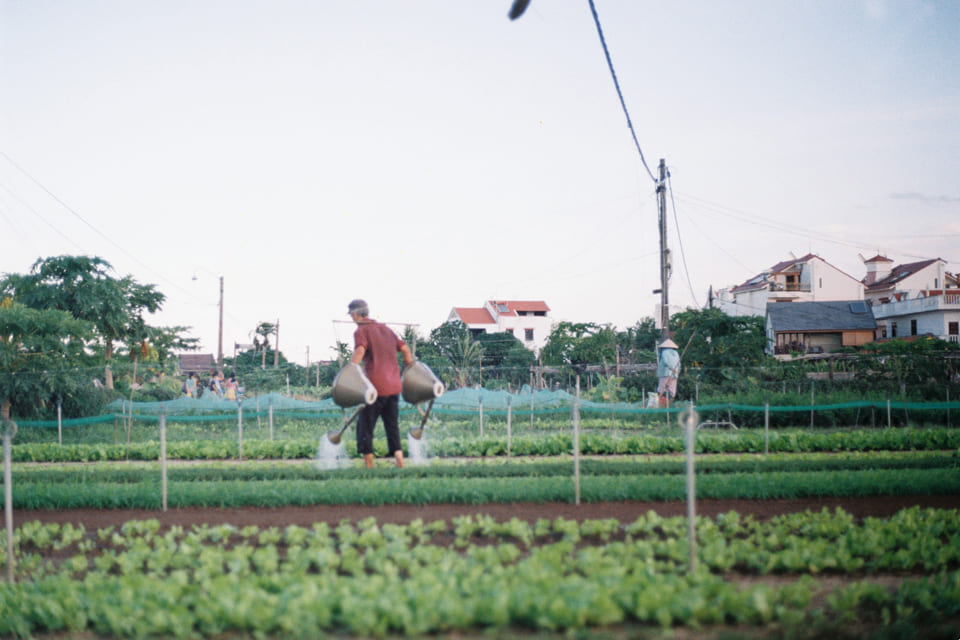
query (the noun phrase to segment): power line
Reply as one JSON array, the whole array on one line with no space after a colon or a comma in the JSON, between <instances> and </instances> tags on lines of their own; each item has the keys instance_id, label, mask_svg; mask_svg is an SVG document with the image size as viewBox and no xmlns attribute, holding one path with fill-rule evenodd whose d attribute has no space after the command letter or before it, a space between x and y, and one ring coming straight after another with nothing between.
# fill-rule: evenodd
<instances>
[{"instance_id":1,"label":"power line","mask_svg":"<svg viewBox=\"0 0 960 640\"><path fill-rule=\"evenodd\" d=\"M697 308L702 310L702 306L699 303L693 289L685 256L682 239L680 232L676 205L672 188L672 177L669 171L667 173L667 182L674 214L675 226L677 230L677 236L680 247L681 255L686 279L690 293L692 299Z\"/></svg>"},{"instance_id":2,"label":"power line","mask_svg":"<svg viewBox=\"0 0 960 640\"><path fill-rule=\"evenodd\" d=\"M628 127L642 163L652 181L657 184L657 180L647 164L635 132L616 74L613 65L596 9L593 0L589 0L590 7L605 56L617 93L622 109L626 118Z\"/></svg>"},{"instance_id":3,"label":"power line","mask_svg":"<svg viewBox=\"0 0 960 640\"><path fill-rule=\"evenodd\" d=\"M5 152L0 151L0 154L13 166L50 197L101 237L139 264L168 282L168 283L184 292L190 294L187 291L171 280L167 278L144 263L135 255L110 238L82 216L15 161Z\"/></svg>"}]
</instances>

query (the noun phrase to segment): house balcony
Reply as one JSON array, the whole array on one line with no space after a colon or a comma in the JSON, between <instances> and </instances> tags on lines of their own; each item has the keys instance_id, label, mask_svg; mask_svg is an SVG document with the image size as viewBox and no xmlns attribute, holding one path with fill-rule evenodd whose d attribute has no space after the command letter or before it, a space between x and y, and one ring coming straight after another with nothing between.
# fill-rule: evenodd
<instances>
[{"instance_id":1,"label":"house balcony","mask_svg":"<svg viewBox=\"0 0 960 640\"><path fill-rule=\"evenodd\" d=\"M924 313L953 311L960 312L960 294L949 293L941 295L923 297L874 305L873 309L874 317L878 320Z\"/></svg>"},{"instance_id":2,"label":"house balcony","mask_svg":"<svg viewBox=\"0 0 960 640\"><path fill-rule=\"evenodd\" d=\"M773 292L811 292L811 287L809 283L792 283L771 282L769 285L769 290Z\"/></svg>"}]
</instances>

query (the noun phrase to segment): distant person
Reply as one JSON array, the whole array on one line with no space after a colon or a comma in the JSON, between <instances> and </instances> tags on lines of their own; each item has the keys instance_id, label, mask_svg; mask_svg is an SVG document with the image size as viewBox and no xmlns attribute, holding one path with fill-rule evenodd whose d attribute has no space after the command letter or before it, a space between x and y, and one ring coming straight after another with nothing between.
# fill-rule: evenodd
<instances>
[{"instance_id":1,"label":"distant person","mask_svg":"<svg viewBox=\"0 0 960 640\"><path fill-rule=\"evenodd\" d=\"M357 446L367 468L373 468L373 435L378 417L382 418L387 437L388 453L394 456L397 467L403 468L404 460L399 429L399 396L402 390L402 382L396 354L401 352L406 366L413 364L414 360L410 347L387 326L369 318L369 309L365 300L355 299L348 304L349 315L358 326L354 334L354 352L350 362L363 365L365 373L377 392L377 401L361 409L357 420Z\"/></svg>"},{"instance_id":2,"label":"distant person","mask_svg":"<svg viewBox=\"0 0 960 640\"><path fill-rule=\"evenodd\" d=\"M190 372L185 382L185 392L187 397L192 398L197 397L198 385L198 380L195 372Z\"/></svg>"},{"instance_id":3,"label":"distant person","mask_svg":"<svg viewBox=\"0 0 960 640\"><path fill-rule=\"evenodd\" d=\"M207 386L209 391L217 398L222 398L223 394L223 391L220 380L220 375L217 371L213 370L210 373L210 377Z\"/></svg>"},{"instance_id":4,"label":"distant person","mask_svg":"<svg viewBox=\"0 0 960 640\"><path fill-rule=\"evenodd\" d=\"M677 390L677 380L681 367L680 356L677 350L677 346L672 340L666 339L659 346L657 371L658 381L658 391L661 407L666 407L671 400L675 398Z\"/></svg>"},{"instance_id":5,"label":"distant person","mask_svg":"<svg viewBox=\"0 0 960 640\"><path fill-rule=\"evenodd\" d=\"M225 382L225 398L231 401L236 400L237 394L237 383L235 378L232 374Z\"/></svg>"}]
</instances>

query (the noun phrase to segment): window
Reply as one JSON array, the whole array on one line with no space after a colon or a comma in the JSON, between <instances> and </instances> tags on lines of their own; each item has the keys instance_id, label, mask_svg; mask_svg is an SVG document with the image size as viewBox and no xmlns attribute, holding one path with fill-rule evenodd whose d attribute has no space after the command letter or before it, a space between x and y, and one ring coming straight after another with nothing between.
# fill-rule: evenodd
<instances>
[{"instance_id":1,"label":"window","mask_svg":"<svg viewBox=\"0 0 960 640\"><path fill-rule=\"evenodd\" d=\"M898 337L897 336L897 324L894 320L894 322L891 322L891 332L890 334L892 338Z\"/></svg>"},{"instance_id":2,"label":"window","mask_svg":"<svg viewBox=\"0 0 960 640\"><path fill-rule=\"evenodd\" d=\"M530 328L528 328L524 330L525 334L525 340L528 341L533 341L534 339L534 329Z\"/></svg>"},{"instance_id":3,"label":"window","mask_svg":"<svg viewBox=\"0 0 960 640\"><path fill-rule=\"evenodd\" d=\"M497 303L497 311L500 313L505 313L509 312L509 309L507 305L503 303Z\"/></svg>"},{"instance_id":4,"label":"window","mask_svg":"<svg viewBox=\"0 0 960 640\"><path fill-rule=\"evenodd\" d=\"M911 322L911 335L916 337L917 333L917 319L913 319L909 322Z\"/></svg>"},{"instance_id":5,"label":"window","mask_svg":"<svg viewBox=\"0 0 960 640\"><path fill-rule=\"evenodd\" d=\"M948 322L948 335L960 335L960 322Z\"/></svg>"}]
</instances>

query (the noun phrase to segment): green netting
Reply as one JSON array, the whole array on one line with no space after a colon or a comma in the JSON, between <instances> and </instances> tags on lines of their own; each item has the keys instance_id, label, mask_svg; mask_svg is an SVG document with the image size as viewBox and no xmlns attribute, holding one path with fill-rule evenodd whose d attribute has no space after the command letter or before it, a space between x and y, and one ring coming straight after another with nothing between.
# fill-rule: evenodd
<instances>
[{"instance_id":1,"label":"green netting","mask_svg":"<svg viewBox=\"0 0 960 640\"><path fill-rule=\"evenodd\" d=\"M308 401L272 393L255 397L246 397L236 401L204 398L196 399L186 397L164 402L133 402L118 400L108 405L109 413L96 416L58 421L17 421L22 427L74 427L127 419L132 415L135 420L156 421L162 413L183 422L205 422L235 420L240 410L243 418L264 418L271 414L275 417L302 418L337 418L345 412L330 399ZM516 416L561 414L572 412L577 397L565 391L534 391L527 385L516 393L478 388L467 388L448 391L435 401L432 411L437 416L476 415L481 409L489 415L501 416L510 411ZM709 412L724 411L751 413L821 412L854 409L867 409L907 411L945 411L960 409L960 401L939 402L870 401L866 400L845 403L796 405L750 405L729 403L696 405L701 415ZM678 403L669 409L649 408L640 403L603 403L580 399L579 408L581 415L657 415L672 414L685 410L687 403ZM401 400L401 414L411 414L418 410L413 406Z\"/></svg>"}]
</instances>

